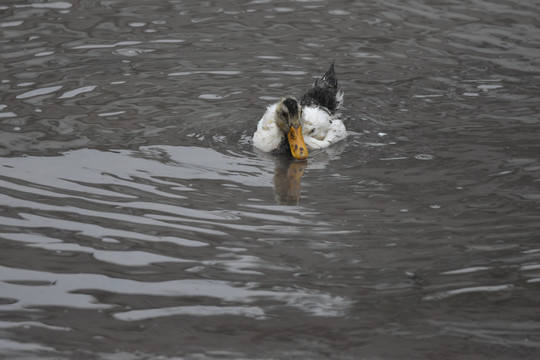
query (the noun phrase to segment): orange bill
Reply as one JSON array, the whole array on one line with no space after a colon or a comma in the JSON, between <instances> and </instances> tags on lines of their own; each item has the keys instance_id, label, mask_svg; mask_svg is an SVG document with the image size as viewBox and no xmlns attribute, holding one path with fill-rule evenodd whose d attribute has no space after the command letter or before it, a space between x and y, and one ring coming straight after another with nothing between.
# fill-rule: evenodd
<instances>
[{"instance_id":1,"label":"orange bill","mask_svg":"<svg viewBox=\"0 0 540 360\"><path fill-rule=\"evenodd\" d=\"M288 138L292 155L295 158L299 160L305 160L308 156L308 151L302 135L302 130L301 126L297 127L291 126L288 134Z\"/></svg>"}]
</instances>

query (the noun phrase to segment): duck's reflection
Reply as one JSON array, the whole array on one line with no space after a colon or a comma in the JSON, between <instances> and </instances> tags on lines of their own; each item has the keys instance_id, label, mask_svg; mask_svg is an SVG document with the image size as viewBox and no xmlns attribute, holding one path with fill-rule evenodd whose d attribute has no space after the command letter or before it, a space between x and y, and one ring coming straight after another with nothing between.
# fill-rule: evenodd
<instances>
[{"instance_id":1,"label":"duck's reflection","mask_svg":"<svg viewBox=\"0 0 540 360\"><path fill-rule=\"evenodd\" d=\"M277 202L282 205L298 205L300 201L301 183L301 179L307 167L308 161L297 161L289 157L278 157L275 160L274 191Z\"/></svg>"}]
</instances>

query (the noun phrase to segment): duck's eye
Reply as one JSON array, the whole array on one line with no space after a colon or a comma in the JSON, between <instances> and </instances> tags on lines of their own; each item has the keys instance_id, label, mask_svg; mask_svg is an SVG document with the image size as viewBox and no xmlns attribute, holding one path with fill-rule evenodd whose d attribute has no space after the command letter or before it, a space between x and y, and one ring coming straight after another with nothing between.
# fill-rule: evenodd
<instances>
[{"instance_id":1,"label":"duck's eye","mask_svg":"<svg viewBox=\"0 0 540 360\"><path fill-rule=\"evenodd\" d=\"M285 110L284 111L283 109L281 113L284 118L286 118L288 114Z\"/></svg>"}]
</instances>

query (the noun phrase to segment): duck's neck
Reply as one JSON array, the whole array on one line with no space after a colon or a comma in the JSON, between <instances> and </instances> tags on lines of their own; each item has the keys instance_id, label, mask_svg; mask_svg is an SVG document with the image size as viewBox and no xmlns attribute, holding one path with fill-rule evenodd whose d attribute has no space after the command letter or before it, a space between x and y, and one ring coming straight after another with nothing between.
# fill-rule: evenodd
<instances>
[{"instance_id":1,"label":"duck's neck","mask_svg":"<svg viewBox=\"0 0 540 360\"><path fill-rule=\"evenodd\" d=\"M277 155L281 155L292 158L289 141L288 142L287 136L283 136L282 140L273 152Z\"/></svg>"}]
</instances>

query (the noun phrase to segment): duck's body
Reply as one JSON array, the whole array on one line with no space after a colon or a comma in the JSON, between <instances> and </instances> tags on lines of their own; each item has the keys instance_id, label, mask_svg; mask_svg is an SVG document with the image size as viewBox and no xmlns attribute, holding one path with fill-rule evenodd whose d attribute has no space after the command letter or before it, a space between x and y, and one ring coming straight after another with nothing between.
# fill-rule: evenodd
<instances>
[{"instance_id":1,"label":"duck's body","mask_svg":"<svg viewBox=\"0 0 540 360\"><path fill-rule=\"evenodd\" d=\"M269 106L259 122L253 139L255 148L268 152L291 153L295 158L302 160L307 158L308 150L325 148L345 138L347 134L344 124L338 117L337 113L343 101L343 93L339 90L333 62L329 69L321 79L317 79L314 84L302 97L300 102L293 98L285 98L274 104Z\"/></svg>"}]
</instances>

